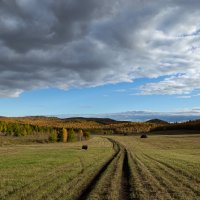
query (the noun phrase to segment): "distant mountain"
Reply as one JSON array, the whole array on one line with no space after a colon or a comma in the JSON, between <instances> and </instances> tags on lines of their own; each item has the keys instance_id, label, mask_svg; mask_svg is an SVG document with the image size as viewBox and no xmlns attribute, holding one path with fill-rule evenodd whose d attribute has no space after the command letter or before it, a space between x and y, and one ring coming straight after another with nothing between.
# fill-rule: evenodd
<instances>
[{"instance_id":1,"label":"distant mountain","mask_svg":"<svg viewBox=\"0 0 200 200\"><path fill-rule=\"evenodd\" d=\"M166 121L158 119L152 119L145 122L151 123L158 124L168 125L169 123Z\"/></svg>"},{"instance_id":2,"label":"distant mountain","mask_svg":"<svg viewBox=\"0 0 200 200\"><path fill-rule=\"evenodd\" d=\"M80 117L71 117L69 118L65 118L61 120L68 121L92 121L102 124L106 125L108 124L112 124L120 122L109 118L94 118Z\"/></svg>"},{"instance_id":3,"label":"distant mountain","mask_svg":"<svg viewBox=\"0 0 200 200\"><path fill-rule=\"evenodd\" d=\"M33 125L44 126L62 127L73 128L86 128L103 128L107 126L114 125L116 125L124 123L123 121L118 121L108 118L98 118L80 117L76 117L62 118L50 116L26 116L24 117L4 117L0 118L0 121L3 121L11 123L16 123Z\"/></svg>"},{"instance_id":4,"label":"distant mountain","mask_svg":"<svg viewBox=\"0 0 200 200\"><path fill-rule=\"evenodd\" d=\"M118 113L97 114L95 115L87 115L87 117L92 117L109 118L113 119L117 121L127 121L144 122L153 119L159 119L168 122L182 122L191 120L195 120L200 119L200 109L194 109L189 111L165 112L160 112L142 111L130 111ZM85 117L83 114L82 117Z\"/></svg>"},{"instance_id":5,"label":"distant mountain","mask_svg":"<svg viewBox=\"0 0 200 200\"><path fill-rule=\"evenodd\" d=\"M100 118L108 118L116 121L120 121L125 122L123 121L132 122L144 122L153 119L159 119L170 123L177 122L182 122L191 120L195 120L200 119L200 109L193 109L185 111L167 112L163 112L143 111L131 111L123 112L95 114L66 114L54 115L54 116L62 119L67 118L80 118L78 117L85 118L93 119Z\"/></svg>"},{"instance_id":6,"label":"distant mountain","mask_svg":"<svg viewBox=\"0 0 200 200\"><path fill-rule=\"evenodd\" d=\"M17 117L15 118L24 119L39 120L39 119L44 120L60 120L60 118L52 116L27 116L23 117Z\"/></svg>"},{"instance_id":7,"label":"distant mountain","mask_svg":"<svg viewBox=\"0 0 200 200\"><path fill-rule=\"evenodd\" d=\"M154 131L166 131L181 130L190 130L191 132L191 130L195 131L193 130L199 131L196 133L199 133L200 129L200 120L189 120L184 122L178 123L172 123L155 127L155 128L151 130Z\"/></svg>"}]
</instances>

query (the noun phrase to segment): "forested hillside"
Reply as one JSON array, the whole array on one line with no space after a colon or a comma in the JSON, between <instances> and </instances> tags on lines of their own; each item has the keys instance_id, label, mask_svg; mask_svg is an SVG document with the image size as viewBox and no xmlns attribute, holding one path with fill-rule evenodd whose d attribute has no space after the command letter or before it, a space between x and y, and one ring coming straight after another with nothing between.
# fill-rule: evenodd
<instances>
[{"instance_id":1,"label":"forested hillside","mask_svg":"<svg viewBox=\"0 0 200 200\"><path fill-rule=\"evenodd\" d=\"M134 134L138 133L147 132L167 130L178 130L182 129L191 130L200 130L200 120L191 121L180 123L168 123L164 121L157 119L150 120L147 122L132 122L116 121L111 119L93 118L70 118L62 119L54 117L34 116L35 117L29 116L31 117L0 117L0 130L1 134L13 136L21 136L41 134L51 134L56 131L58 133L62 132L63 127L68 130L72 129L76 131L82 130L85 132L89 132L92 134Z\"/></svg>"}]
</instances>

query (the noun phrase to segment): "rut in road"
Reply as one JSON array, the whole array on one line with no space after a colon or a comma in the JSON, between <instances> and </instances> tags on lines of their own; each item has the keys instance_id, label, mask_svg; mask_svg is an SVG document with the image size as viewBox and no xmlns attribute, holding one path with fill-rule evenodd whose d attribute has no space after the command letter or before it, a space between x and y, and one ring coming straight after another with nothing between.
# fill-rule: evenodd
<instances>
[{"instance_id":1,"label":"rut in road","mask_svg":"<svg viewBox=\"0 0 200 200\"><path fill-rule=\"evenodd\" d=\"M117 198L120 200L131 200L130 193L131 195L131 191L130 178L131 174L129 165L128 160L128 154L126 148L122 145L109 138L108 139L109 141L113 143L113 148L114 148L116 152L113 156L99 171L96 175L82 192L80 196L76 199L79 200L85 200L89 198L91 193L94 192L95 187L98 185L99 181L101 181L104 175L105 178L105 173L110 167L113 163L113 162L117 162L116 164L119 166L121 166L121 171L120 169L119 174L121 174L121 180L119 183L119 188L117 188L119 191L118 195L119 194ZM117 158L121 157L121 161L120 160L116 160ZM114 175L115 173L114 171L116 170L114 167L113 172ZM111 197L106 197L106 199L111 199Z\"/></svg>"},{"instance_id":2,"label":"rut in road","mask_svg":"<svg viewBox=\"0 0 200 200\"><path fill-rule=\"evenodd\" d=\"M88 197L90 193L94 188L98 181L99 181L101 177L104 172L112 162L117 156L119 154L120 150L120 149L117 143L114 141L108 138L113 144L113 148L115 149L117 148L116 152L115 153L112 158L107 161L99 171L90 182L77 199L78 200L86 200Z\"/></svg>"},{"instance_id":3,"label":"rut in road","mask_svg":"<svg viewBox=\"0 0 200 200\"><path fill-rule=\"evenodd\" d=\"M120 200L128 200L132 199L130 197L130 187L131 189L130 182L130 172L131 174L128 162L128 154L126 148L124 151L124 157L122 169L122 174L121 185Z\"/></svg>"}]
</instances>

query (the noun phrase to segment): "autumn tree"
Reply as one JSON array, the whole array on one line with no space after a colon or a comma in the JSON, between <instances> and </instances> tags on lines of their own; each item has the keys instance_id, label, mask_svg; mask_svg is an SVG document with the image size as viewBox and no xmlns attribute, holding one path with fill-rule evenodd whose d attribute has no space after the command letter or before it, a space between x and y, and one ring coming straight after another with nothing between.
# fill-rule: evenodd
<instances>
[{"instance_id":1,"label":"autumn tree","mask_svg":"<svg viewBox=\"0 0 200 200\"><path fill-rule=\"evenodd\" d=\"M63 127L61 137L61 141L65 143L67 142L68 134L67 130L68 129L64 128Z\"/></svg>"},{"instance_id":2,"label":"autumn tree","mask_svg":"<svg viewBox=\"0 0 200 200\"><path fill-rule=\"evenodd\" d=\"M83 132L81 128L78 132L78 140L81 141L82 141L83 136Z\"/></svg>"},{"instance_id":3,"label":"autumn tree","mask_svg":"<svg viewBox=\"0 0 200 200\"><path fill-rule=\"evenodd\" d=\"M83 135L86 140L88 140L90 137L90 132L88 131L84 131Z\"/></svg>"}]
</instances>

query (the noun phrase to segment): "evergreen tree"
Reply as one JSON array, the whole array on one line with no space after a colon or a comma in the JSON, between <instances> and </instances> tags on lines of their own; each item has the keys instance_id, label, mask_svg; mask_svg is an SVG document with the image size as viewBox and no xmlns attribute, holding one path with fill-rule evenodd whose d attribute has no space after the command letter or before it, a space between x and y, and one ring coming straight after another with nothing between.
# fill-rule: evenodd
<instances>
[{"instance_id":1,"label":"evergreen tree","mask_svg":"<svg viewBox=\"0 0 200 200\"><path fill-rule=\"evenodd\" d=\"M55 129L50 135L49 137L49 141L52 142L57 142L57 131Z\"/></svg>"},{"instance_id":2,"label":"evergreen tree","mask_svg":"<svg viewBox=\"0 0 200 200\"><path fill-rule=\"evenodd\" d=\"M22 135L25 136L27 135L27 132L25 128L23 128Z\"/></svg>"},{"instance_id":3,"label":"evergreen tree","mask_svg":"<svg viewBox=\"0 0 200 200\"><path fill-rule=\"evenodd\" d=\"M76 141L76 138L75 133L73 129L70 129L68 133L67 142L72 142Z\"/></svg>"},{"instance_id":4,"label":"evergreen tree","mask_svg":"<svg viewBox=\"0 0 200 200\"><path fill-rule=\"evenodd\" d=\"M20 127L18 124L14 124L12 128L13 130L12 131L14 136L19 136L23 135Z\"/></svg>"}]
</instances>

